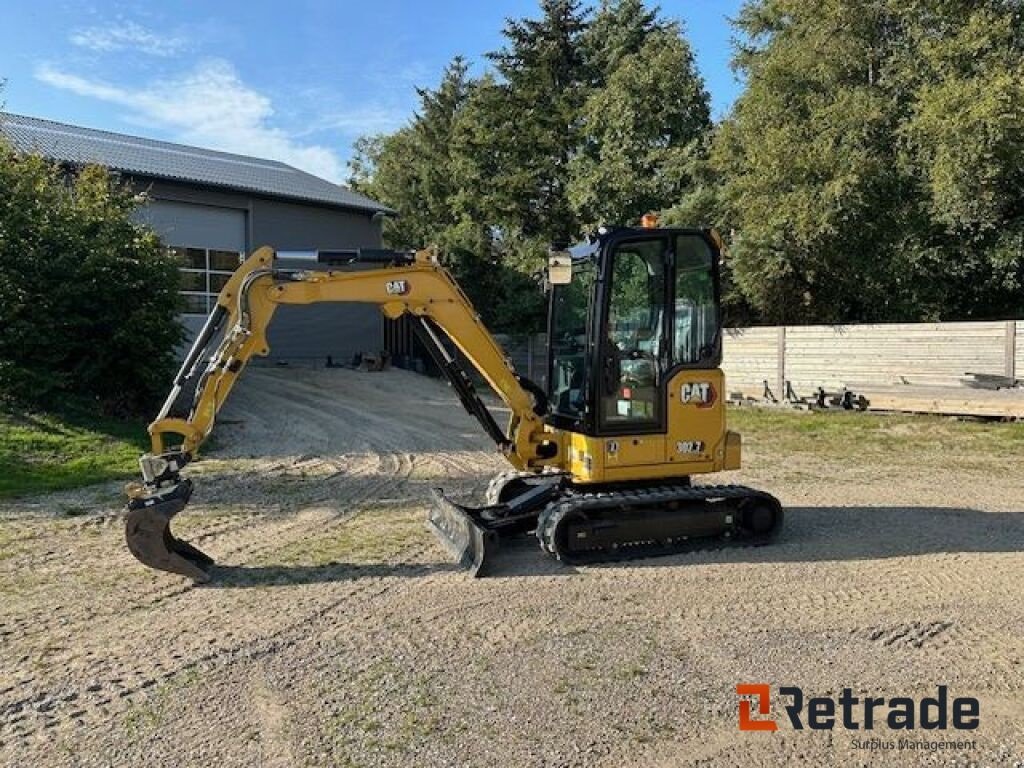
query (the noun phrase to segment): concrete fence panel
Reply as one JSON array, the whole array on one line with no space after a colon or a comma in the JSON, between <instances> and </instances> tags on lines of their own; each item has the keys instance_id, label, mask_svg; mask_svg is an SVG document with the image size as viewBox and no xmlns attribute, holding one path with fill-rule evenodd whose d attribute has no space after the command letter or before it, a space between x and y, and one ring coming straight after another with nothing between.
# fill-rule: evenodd
<instances>
[{"instance_id":1,"label":"concrete fence panel","mask_svg":"<svg viewBox=\"0 0 1024 768\"><path fill-rule=\"evenodd\" d=\"M1001 322L966 323L822 326L788 327L785 364L786 377L797 390L822 386L827 388L901 384L945 386L955 386L968 373L1003 375L1005 368L1005 323Z\"/></svg>"},{"instance_id":2,"label":"concrete fence panel","mask_svg":"<svg viewBox=\"0 0 1024 768\"><path fill-rule=\"evenodd\" d=\"M760 399L766 381L777 399L785 398L787 381L797 397L810 397L821 387L830 392L845 388L869 397L873 408L1014 417L1024 416L1024 389L1012 387L1012 379L1024 379L1024 321L1009 321L822 326L797 326L727 330L724 336L724 363L728 392ZM966 387L964 380L982 379L985 388Z\"/></svg>"},{"instance_id":3,"label":"concrete fence panel","mask_svg":"<svg viewBox=\"0 0 1024 768\"><path fill-rule=\"evenodd\" d=\"M1014 375L1019 379L1024 379L1024 321L1016 321L1014 366L1015 371Z\"/></svg>"},{"instance_id":4,"label":"concrete fence panel","mask_svg":"<svg viewBox=\"0 0 1024 768\"><path fill-rule=\"evenodd\" d=\"M738 389L751 394L754 390L759 395L766 380L774 390L776 384L778 361L778 329L765 327L742 329L727 329L723 337L724 357L723 363L728 387Z\"/></svg>"}]
</instances>

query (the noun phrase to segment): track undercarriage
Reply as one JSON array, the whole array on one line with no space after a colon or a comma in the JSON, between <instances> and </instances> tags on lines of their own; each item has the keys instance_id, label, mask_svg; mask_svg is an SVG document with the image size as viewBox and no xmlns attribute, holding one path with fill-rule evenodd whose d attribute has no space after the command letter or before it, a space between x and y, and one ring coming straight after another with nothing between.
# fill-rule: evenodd
<instances>
[{"instance_id":1,"label":"track undercarriage","mask_svg":"<svg viewBox=\"0 0 1024 768\"><path fill-rule=\"evenodd\" d=\"M580 564L669 555L698 548L712 548L737 544L749 546L769 543L782 527L783 513L780 503L768 493L737 485L692 486L687 480L640 487L634 485L578 486L561 475L537 476L499 475L488 490L488 507L471 507L455 504L435 489L435 505L429 519L431 528L460 563L478 577L491 572L495 554L500 548L502 539L534 531L543 550L566 564Z\"/></svg>"},{"instance_id":2,"label":"track undercarriage","mask_svg":"<svg viewBox=\"0 0 1024 768\"><path fill-rule=\"evenodd\" d=\"M653 557L735 544L756 545L769 542L780 530L784 514L778 501L769 494L739 485L692 486L687 478L653 485L625 484L594 486L575 485L563 474L529 475L502 473L491 482L484 507L464 506L448 500L440 489L433 490L433 507L428 517L429 526L454 558L475 577L491 574L503 540L534 533L542 550L565 564L582 564ZM130 499L127 512L126 535L128 546L137 559L155 569L181 574L201 583L209 580L214 559L171 534L171 520L186 506L192 491L192 482L169 469L155 492Z\"/></svg>"}]
</instances>

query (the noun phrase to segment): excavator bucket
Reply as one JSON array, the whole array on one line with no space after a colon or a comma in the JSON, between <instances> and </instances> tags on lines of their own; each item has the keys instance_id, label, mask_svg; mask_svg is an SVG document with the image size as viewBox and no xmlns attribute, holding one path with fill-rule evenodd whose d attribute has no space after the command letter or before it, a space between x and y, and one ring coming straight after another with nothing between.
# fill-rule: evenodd
<instances>
[{"instance_id":1,"label":"excavator bucket","mask_svg":"<svg viewBox=\"0 0 1024 768\"><path fill-rule=\"evenodd\" d=\"M494 556L500 545L499 533L487 527L479 518L479 510L457 504L446 498L441 489L432 489L434 505L428 516L428 526L460 565L468 570L472 576L483 576L487 574Z\"/></svg>"},{"instance_id":2,"label":"excavator bucket","mask_svg":"<svg viewBox=\"0 0 1024 768\"><path fill-rule=\"evenodd\" d=\"M131 499L128 505L126 523L126 539L129 550L141 562L151 568L187 576L200 584L210 580L209 570L214 560L190 544L173 536L170 529L171 519L186 506L192 492L192 482L186 478L165 495Z\"/></svg>"}]
</instances>

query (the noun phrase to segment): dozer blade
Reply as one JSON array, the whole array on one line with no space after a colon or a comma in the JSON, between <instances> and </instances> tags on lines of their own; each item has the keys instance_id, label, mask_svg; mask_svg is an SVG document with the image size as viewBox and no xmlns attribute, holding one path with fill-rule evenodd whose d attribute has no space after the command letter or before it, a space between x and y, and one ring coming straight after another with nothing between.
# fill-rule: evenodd
<instances>
[{"instance_id":1,"label":"dozer blade","mask_svg":"<svg viewBox=\"0 0 1024 768\"><path fill-rule=\"evenodd\" d=\"M491 566L490 562L501 545L498 533L483 526L474 515L475 510L455 503L446 498L440 489L432 489L434 505L428 516L428 525L455 560L475 577L486 575Z\"/></svg>"},{"instance_id":2,"label":"dozer blade","mask_svg":"<svg viewBox=\"0 0 1024 768\"><path fill-rule=\"evenodd\" d=\"M210 580L209 570L214 560L188 543L173 536L170 530L171 519L186 506L192 492L192 482L186 478L165 494L129 500L126 522L126 539L129 550L140 562L151 568L187 576L200 584Z\"/></svg>"}]
</instances>

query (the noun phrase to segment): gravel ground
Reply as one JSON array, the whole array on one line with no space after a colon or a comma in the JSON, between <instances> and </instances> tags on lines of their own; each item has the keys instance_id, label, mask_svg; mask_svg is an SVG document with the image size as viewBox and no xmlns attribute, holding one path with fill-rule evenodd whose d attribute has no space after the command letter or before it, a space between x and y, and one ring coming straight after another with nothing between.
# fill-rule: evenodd
<instances>
[{"instance_id":1,"label":"gravel ground","mask_svg":"<svg viewBox=\"0 0 1024 768\"><path fill-rule=\"evenodd\" d=\"M0 764L14 766L473 766L1024 765L1024 472L1016 456L964 462L955 444L935 448L941 460L902 465L870 452L837 462L811 454L773 457L768 446L748 444L745 469L726 478L775 492L787 507L787 528L777 545L584 568L561 568L527 540L509 547L494 578L473 580L452 566L423 525L429 487L477 497L504 463L443 385L410 373L251 370L224 411L210 456L190 468L198 491L174 527L221 562L215 583L200 587L144 569L125 551L117 486L103 486L0 505ZM800 686L809 695L927 696L940 684L981 701L981 725L975 732L913 731L913 738L974 738L975 749L951 752L857 749L854 739L898 739L898 731L793 731L779 711L777 733L738 732L736 685L741 681Z\"/></svg>"}]
</instances>

